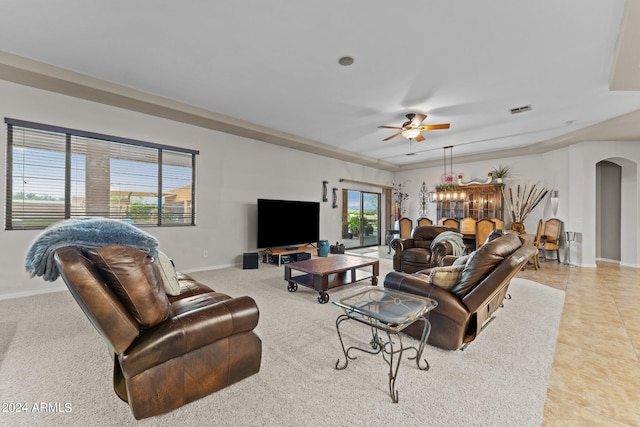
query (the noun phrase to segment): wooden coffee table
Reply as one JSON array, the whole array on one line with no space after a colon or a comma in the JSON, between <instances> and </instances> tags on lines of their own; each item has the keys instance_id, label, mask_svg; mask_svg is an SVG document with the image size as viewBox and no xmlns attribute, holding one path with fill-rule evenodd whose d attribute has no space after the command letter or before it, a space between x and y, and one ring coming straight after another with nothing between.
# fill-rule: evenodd
<instances>
[{"instance_id":1,"label":"wooden coffee table","mask_svg":"<svg viewBox=\"0 0 640 427\"><path fill-rule=\"evenodd\" d=\"M288 283L288 292L296 292L299 284L316 290L319 294L317 298L319 303L323 304L329 302L329 296L326 292L328 289L349 284L370 278L372 285L377 285L377 277L379 273L379 261L375 259L346 255L332 255L325 258L318 258L285 264L284 278ZM294 276L292 272L303 273Z\"/></svg>"}]
</instances>

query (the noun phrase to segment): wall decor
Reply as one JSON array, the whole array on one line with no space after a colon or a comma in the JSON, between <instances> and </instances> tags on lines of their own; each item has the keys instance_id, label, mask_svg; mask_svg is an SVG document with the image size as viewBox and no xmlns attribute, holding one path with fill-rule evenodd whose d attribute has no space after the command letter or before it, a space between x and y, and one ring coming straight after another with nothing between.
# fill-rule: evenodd
<instances>
[{"instance_id":1,"label":"wall decor","mask_svg":"<svg viewBox=\"0 0 640 427\"><path fill-rule=\"evenodd\" d=\"M429 210L428 206L429 198L429 192L427 188L426 183L423 181L419 191L419 201L418 214L418 218L424 217L428 217Z\"/></svg>"},{"instance_id":2,"label":"wall decor","mask_svg":"<svg viewBox=\"0 0 640 427\"><path fill-rule=\"evenodd\" d=\"M332 208L338 208L337 197L338 188L333 188L332 191Z\"/></svg>"},{"instance_id":3,"label":"wall decor","mask_svg":"<svg viewBox=\"0 0 640 427\"><path fill-rule=\"evenodd\" d=\"M323 187L322 194L322 200L323 202L327 202L328 201L327 194L327 187L328 181L323 181L322 183Z\"/></svg>"}]
</instances>

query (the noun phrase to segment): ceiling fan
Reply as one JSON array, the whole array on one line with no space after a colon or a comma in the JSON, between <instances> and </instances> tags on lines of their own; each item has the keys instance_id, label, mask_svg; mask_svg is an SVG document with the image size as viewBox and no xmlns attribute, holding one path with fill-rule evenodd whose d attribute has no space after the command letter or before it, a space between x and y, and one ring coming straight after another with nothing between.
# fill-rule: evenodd
<instances>
[{"instance_id":1,"label":"ceiling fan","mask_svg":"<svg viewBox=\"0 0 640 427\"><path fill-rule=\"evenodd\" d=\"M419 125L426 119L427 115L423 114L415 114L411 113L406 115L408 121L402 124L402 127L392 126L379 126L379 128L394 129L400 130L401 131L382 140L386 141L401 135L410 140L421 142L425 140L424 136L420 133L423 131L445 129L449 129L450 125L449 123L444 124L424 125Z\"/></svg>"}]
</instances>

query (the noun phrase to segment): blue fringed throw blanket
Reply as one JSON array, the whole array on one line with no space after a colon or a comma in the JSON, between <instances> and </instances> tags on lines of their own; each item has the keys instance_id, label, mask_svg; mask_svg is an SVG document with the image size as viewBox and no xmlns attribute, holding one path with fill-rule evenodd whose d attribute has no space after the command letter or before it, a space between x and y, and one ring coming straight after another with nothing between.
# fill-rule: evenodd
<instances>
[{"instance_id":1,"label":"blue fringed throw blanket","mask_svg":"<svg viewBox=\"0 0 640 427\"><path fill-rule=\"evenodd\" d=\"M59 272L53 258L56 250L62 247L71 246L93 248L115 244L130 246L146 252L154 258L158 252L158 241L152 236L127 223L112 219L88 217L82 217L65 220L55 224L46 229L34 242L27 253L25 268L31 276L41 276L44 280L52 282L58 278Z\"/></svg>"}]
</instances>

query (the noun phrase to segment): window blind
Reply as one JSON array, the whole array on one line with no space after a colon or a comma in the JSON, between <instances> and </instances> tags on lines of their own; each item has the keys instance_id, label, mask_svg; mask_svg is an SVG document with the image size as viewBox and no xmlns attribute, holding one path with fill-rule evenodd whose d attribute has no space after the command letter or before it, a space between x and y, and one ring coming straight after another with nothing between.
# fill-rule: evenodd
<instances>
[{"instance_id":1,"label":"window blind","mask_svg":"<svg viewBox=\"0 0 640 427\"><path fill-rule=\"evenodd\" d=\"M137 225L170 226L195 225L195 171L197 151L106 135L6 118L7 134L7 192L5 226L7 230L44 228L51 224L70 217L97 216L122 220Z\"/></svg>"}]
</instances>

